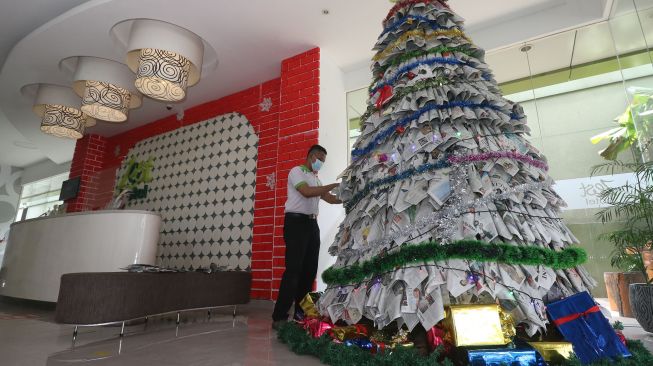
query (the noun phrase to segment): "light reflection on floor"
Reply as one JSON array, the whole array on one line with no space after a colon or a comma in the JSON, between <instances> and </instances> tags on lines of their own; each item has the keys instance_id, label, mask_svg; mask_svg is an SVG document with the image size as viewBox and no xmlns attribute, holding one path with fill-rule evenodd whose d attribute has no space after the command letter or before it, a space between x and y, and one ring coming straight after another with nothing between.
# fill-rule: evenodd
<instances>
[{"instance_id":1,"label":"light reflection on floor","mask_svg":"<svg viewBox=\"0 0 653 366\"><path fill-rule=\"evenodd\" d=\"M295 355L276 339L276 334L270 329L270 316L273 304L267 301L253 301L249 305L239 307L235 319L231 316L232 308L215 309L209 319L205 311L182 314L182 322L177 328L174 314L161 317L150 318L148 322L127 326L125 337L119 338L120 326L80 328L76 343L72 343L73 327L54 323L52 309L42 309L0 302L0 362L3 366L26 365L32 366L49 365L181 365L320 365L319 361L312 357ZM624 334L629 338L642 340L647 347L653 351L653 334L645 333L633 318L615 318L611 320L621 320L625 326Z\"/></svg>"},{"instance_id":2,"label":"light reflection on floor","mask_svg":"<svg viewBox=\"0 0 653 366\"><path fill-rule=\"evenodd\" d=\"M44 310L21 308L0 303L0 313L25 316L18 319L0 320L0 352L2 365L152 365L320 365L319 361L312 357L295 355L276 339L276 334L271 329L270 316L273 304L265 301L254 301L248 305L239 307L235 320L229 308L213 310L209 320L205 311L182 313L182 322L177 328L175 315L151 318L145 323L127 326L124 338L119 338L120 326L80 328L76 343L72 343L73 327L56 324L52 321L53 314L52 310Z\"/></svg>"}]
</instances>

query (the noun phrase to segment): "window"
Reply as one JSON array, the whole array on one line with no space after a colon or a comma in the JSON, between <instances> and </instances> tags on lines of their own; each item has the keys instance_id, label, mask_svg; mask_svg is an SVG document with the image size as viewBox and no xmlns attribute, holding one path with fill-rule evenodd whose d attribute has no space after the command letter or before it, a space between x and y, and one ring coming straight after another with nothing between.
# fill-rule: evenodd
<instances>
[{"instance_id":1,"label":"window","mask_svg":"<svg viewBox=\"0 0 653 366\"><path fill-rule=\"evenodd\" d=\"M56 206L63 204L59 199L62 183L68 179L69 173L64 173L52 177L23 185L16 217L16 222L41 216L56 208Z\"/></svg>"},{"instance_id":2,"label":"window","mask_svg":"<svg viewBox=\"0 0 653 366\"><path fill-rule=\"evenodd\" d=\"M361 122L360 118L366 110L366 103L369 96L366 87L361 89L355 90L347 93L347 109L348 131L348 151L351 151L356 140L360 136L361 132L360 130ZM351 155L348 156L351 160Z\"/></svg>"}]
</instances>

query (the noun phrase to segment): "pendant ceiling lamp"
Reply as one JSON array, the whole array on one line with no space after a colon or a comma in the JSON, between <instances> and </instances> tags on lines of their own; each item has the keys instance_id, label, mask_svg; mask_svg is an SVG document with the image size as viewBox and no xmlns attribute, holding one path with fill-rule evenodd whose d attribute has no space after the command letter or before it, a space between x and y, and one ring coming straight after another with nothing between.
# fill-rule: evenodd
<instances>
[{"instance_id":1,"label":"pendant ceiling lamp","mask_svg":"<svg viewBox=\"0 0 653 366\"><path fill-rule=\"evenodd\" d=\"M185 29L170 23L155 20L143 19L136 19L131 25L127 47L127 64L132 71L136 73L135 87L143 94L155 99L168 102L177 102L183 100L186 96L186 88L195 84L200 80L204 51L204 45L202 39L195 34Z\"/></svg>"},{"instance_id":2,"label":"pendant ceiling lamp","mask_svg":"<svg viewBox=\"0 0 653 366\"><path fill-rule=\"evenodd\" d=\"M109 122L123 122L127 120L129 109L138 108L142 102L142 97L135 87L133 74L126 65L111 60L93 57L83 56L65 59L61 62L73 70L73 89L82 99L81 111L93 118Z\"/></svg>"},{"instance_id":3,"label":"pendant ceiling lamp","mask_svg":"<svg viewBox=\"0 0 653 366\"><path fill-rule=\"evenodd\" d=\"M46 84L39 84L33 108L34 113L41 118L41 131L47 134L63 138L78 139L82 138L88 123L95 123L80 108L80 99L71 88L56 85Z\"/></svg>"}]
</instances>

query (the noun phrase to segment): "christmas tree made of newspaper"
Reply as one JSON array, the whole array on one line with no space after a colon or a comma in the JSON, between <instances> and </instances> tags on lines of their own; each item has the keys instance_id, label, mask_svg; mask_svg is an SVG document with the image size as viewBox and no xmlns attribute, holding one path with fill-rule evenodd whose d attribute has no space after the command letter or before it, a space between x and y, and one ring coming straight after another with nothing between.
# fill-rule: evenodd
<instances>
[{"instance_id":1,"label":"christmas tree made of newspaper","mask_svg":"<svg viewBox=\"0 0 653 366\"><path fill-rule=\"evenodd\" d=\"M526 139L529 132L522 107L503 98L495 80L484 61L484 51L475 46L464 32L462 19L452 11L444 0L407 0L395 5L383 23L383 31L376 43L367 111L361 118L361 134L352 153L352 162L342 175L340 190L347 214L330 249L338 262L322 275L328 287L317 305L322 315L354 324L367 317L379 330L395 321L411 330L419 324L428 330L445 317L444 307L450 304L500 304L531 336L547 325L545 303L594 287L595 282L580 265L585 260L585 252L571 245L578 241L559 218L559 208L565 204L553 190L546 160Z\"/></svg>"}]
</instances>

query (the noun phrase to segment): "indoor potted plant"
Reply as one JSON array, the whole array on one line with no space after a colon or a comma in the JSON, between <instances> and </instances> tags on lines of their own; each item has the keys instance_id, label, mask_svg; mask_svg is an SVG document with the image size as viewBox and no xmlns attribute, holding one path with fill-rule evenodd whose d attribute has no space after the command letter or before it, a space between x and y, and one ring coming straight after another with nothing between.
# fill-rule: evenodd
<instances>
[{"instance_id":1,"label":"indoor potted plant","mask_svg":"<svg viewBox=\"0 0 653 366\"><path fill-rule=\"evenodd\" d=\"M622 228L602 235L614 245L611 262L613 266L641 273L642 283L634 283L629 286L630 305L637 320L646 331L653 332L653 278L648 277L646 255L650 253L653 237L653 162L639 163L626 163L618 161L613 161L594 167L592 174L603 172L608 172L612 175L616 172L633 172L633 181L617 187L609 187L602 190L598 197L609 206L596 213L603 224L615 220L622 223Z\"/></svg>"},{"instance_id":2,"label":"indoor potted plant","mask_svg":"<svg viewBox=\"0 0 653 366\"><path fill-rule=\"evenodd\" d=\"M615 118L615 122L619 126L589 138L592 144L597 144L604 140L608 142L607 147L598 152L604 160L615 161L620 153L630 150L637 160L648 160L650 154L641 154L650 149L651 145L653 132L650 127L653 122L653 89L630 87L627 91L630 96L631 102L625 111L620 115Z\"/></svg>"},{"instance_id":3,"label":"indoor potted plant","mask_svg":"<svg viewBox=\"0 0 653 366\"><path fill-rule=\"evenodd\" d=\"M116 188L116 196L110 206L115 209L123 209L134 192L140 186L152 181L153 162L154 158L150 157L147 161L139 162L132 157L127 163L123 174L118 181ZM148 188L146 184L144 189L146 194Z\"/></svg>"}]
</instances>

